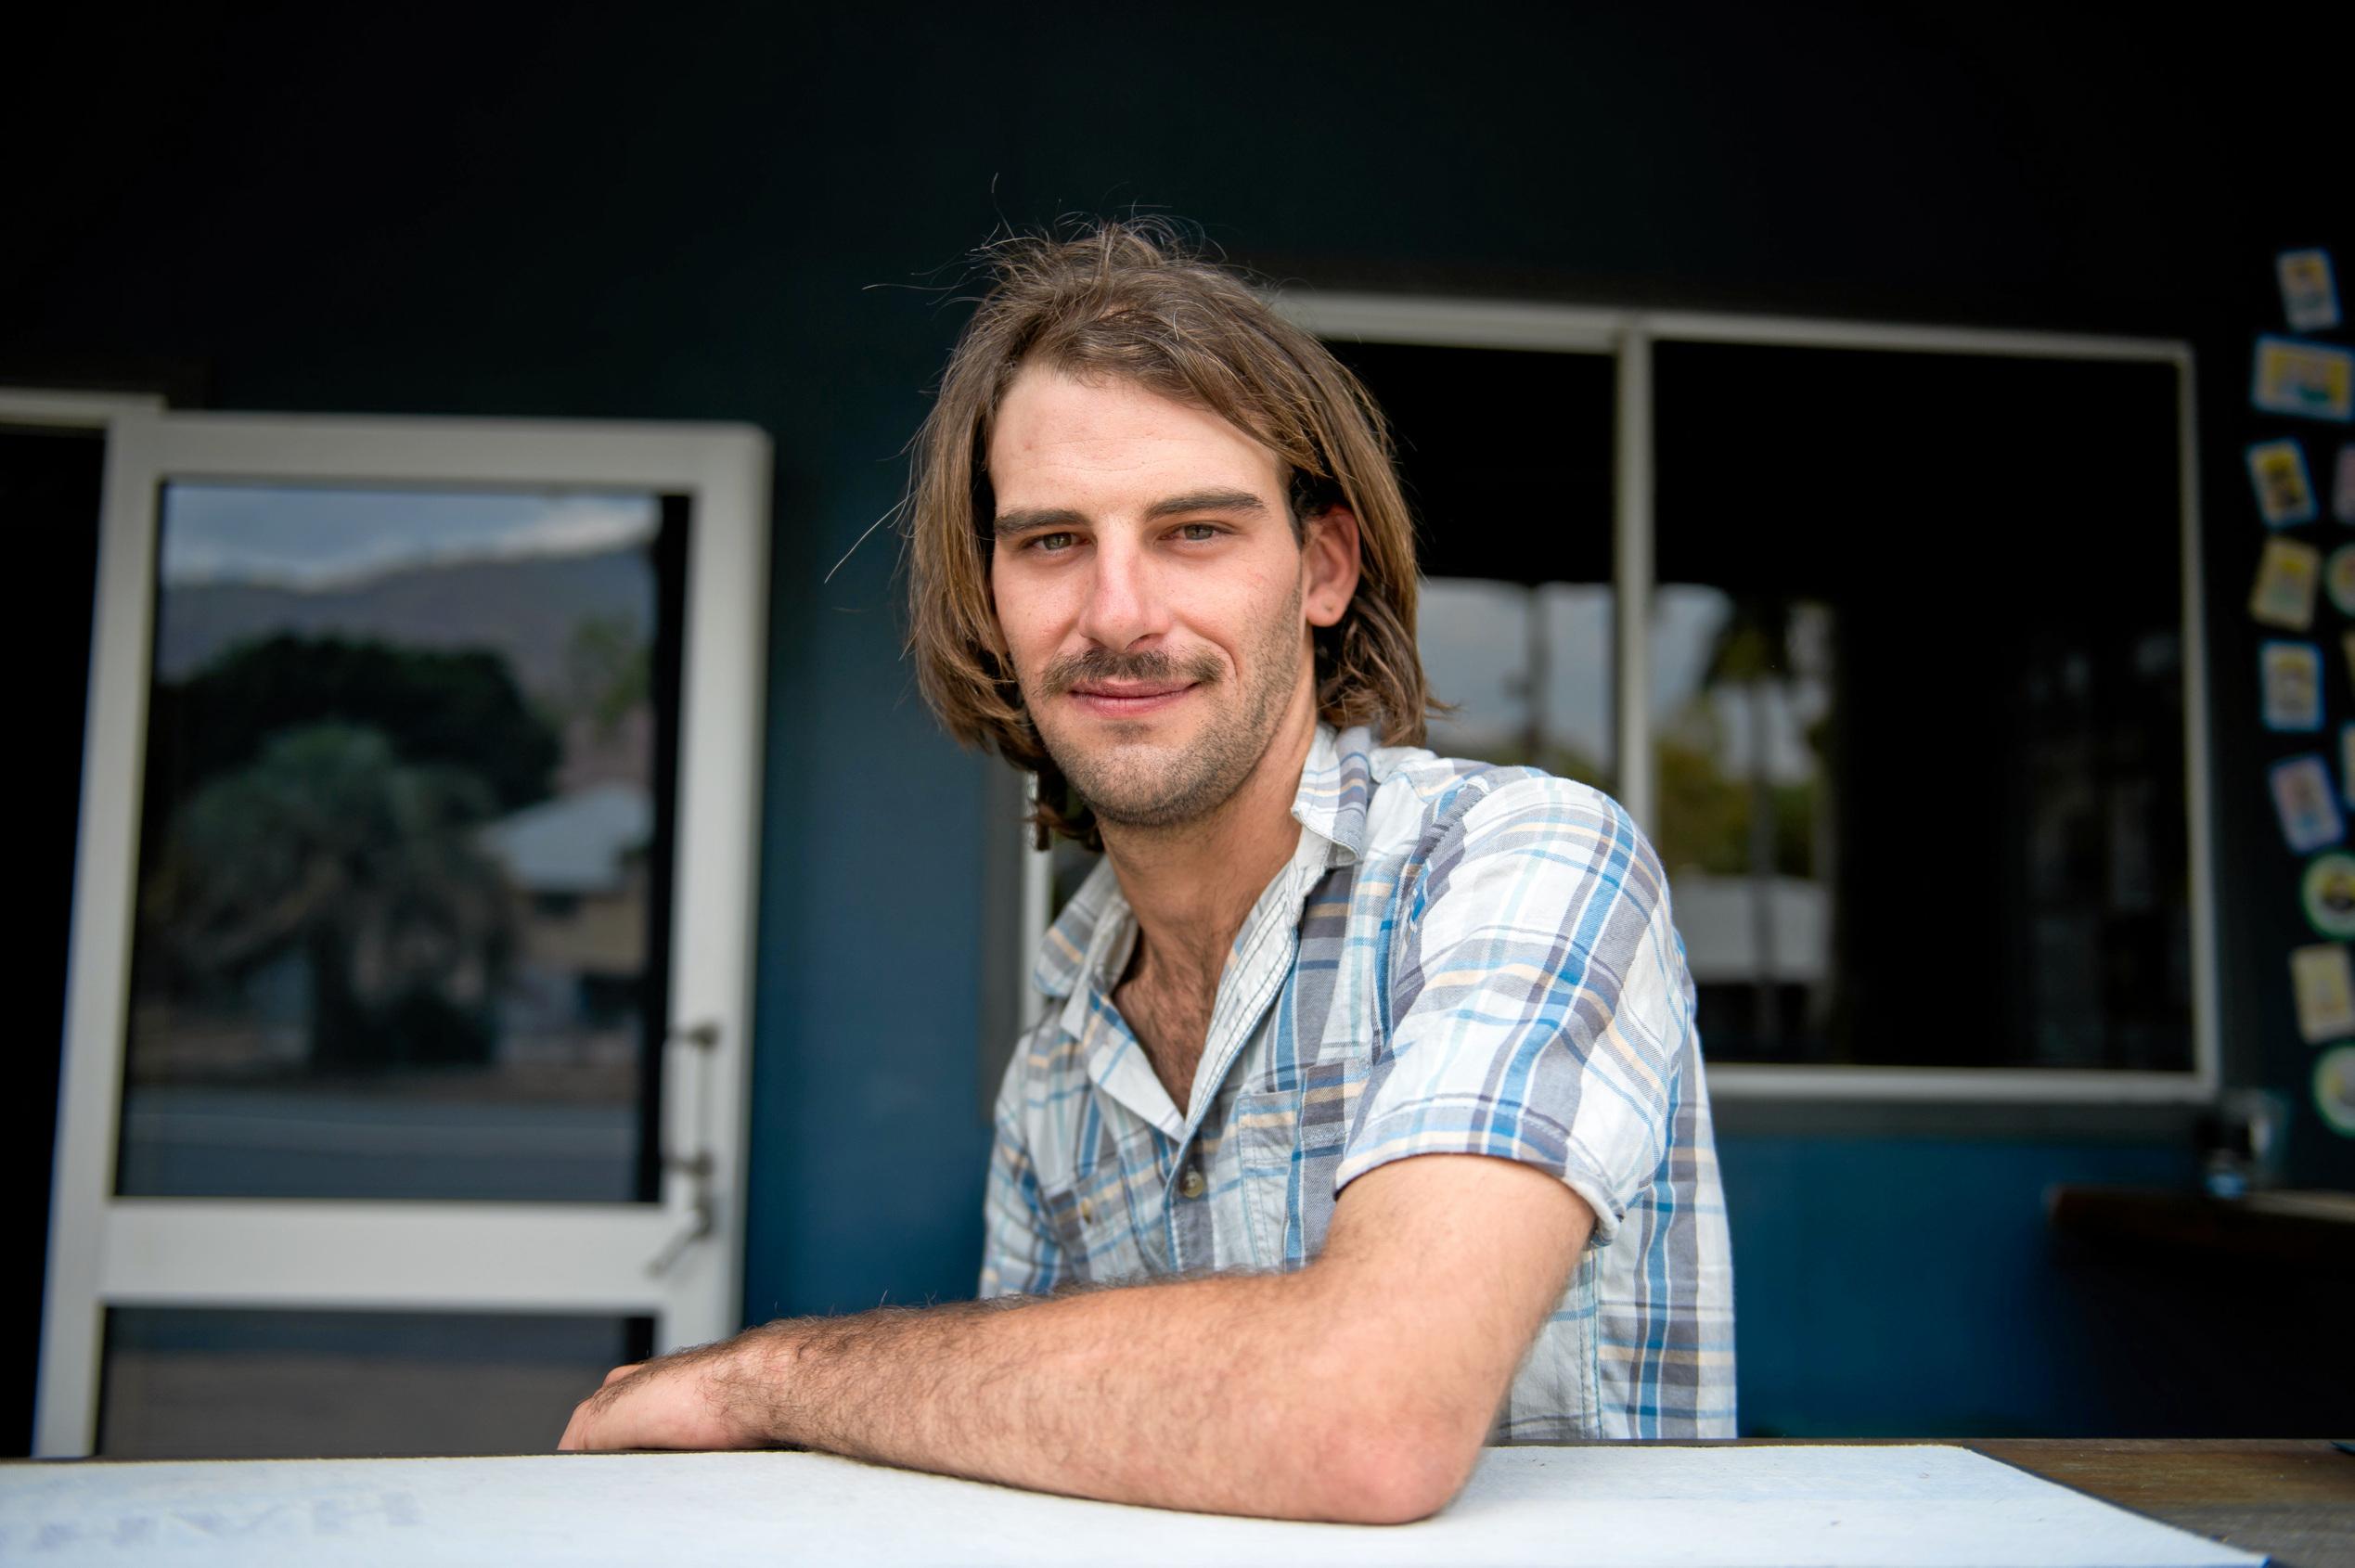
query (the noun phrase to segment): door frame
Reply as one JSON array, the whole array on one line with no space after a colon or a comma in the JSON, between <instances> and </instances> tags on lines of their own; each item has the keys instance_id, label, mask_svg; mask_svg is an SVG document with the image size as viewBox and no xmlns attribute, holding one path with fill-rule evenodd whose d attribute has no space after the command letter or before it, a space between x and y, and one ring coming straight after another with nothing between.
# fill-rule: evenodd
<instances>
[{"instance_id":1,"label":"door frame","mask_svg":"<svg viewBox=\"0 0 2355 1568\"><path fill-rule=\"evenodd\" d=\"M0 392L0 421L103 428L107 439L58 1134L34 1443L41 1457L88 1454L96 1441L105 1309L110 1305L584 1312L651 1317L658 1352L731 1332L740 1317L752 969L766 625L769 442L758 429L737 425L172 413L152 400ZM664 1045L661 1196L657 1204L120 1198L114 1195L154 609L158 502L164 479L627 487L691 496L680 709L670 1035Z\"/></svg>"}]
</instances>

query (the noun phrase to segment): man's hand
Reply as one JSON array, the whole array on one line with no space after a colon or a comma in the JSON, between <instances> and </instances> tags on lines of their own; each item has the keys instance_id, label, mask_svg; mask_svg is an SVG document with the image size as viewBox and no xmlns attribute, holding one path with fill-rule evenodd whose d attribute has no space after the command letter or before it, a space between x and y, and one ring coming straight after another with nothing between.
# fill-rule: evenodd
<instances>
[{"instance_id":1,"label":"man's hand","mask_svg":"<svg viewBox=\"0 0 2355 1568\"><path fill-rule=\"evenodd\" d=\"M600 1388L576 1407L558 1446L560 1450L669 1449L705 1450L762 1446L763 1436L742 1420L729 1393L734 1385L730 1363L751 1335L615 1369L607 1374Z\"/></svg>"}]
</instances>

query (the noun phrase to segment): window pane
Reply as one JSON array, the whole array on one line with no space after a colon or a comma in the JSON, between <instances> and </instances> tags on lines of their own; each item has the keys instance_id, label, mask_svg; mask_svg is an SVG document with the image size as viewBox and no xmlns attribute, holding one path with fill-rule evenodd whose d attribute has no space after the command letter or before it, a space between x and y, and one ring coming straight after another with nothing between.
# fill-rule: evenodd
<instances>
[{"instance_id":1,"label":"window pane","mask_svg":"<svg viewBox=\"0 0 2355 1568\"><path fill-rule=\"evenodd\" d=\"M644 1358L652 1349L652 1319L560 1315L117 1307L108 1309L97 1453L114 1459L410 1457L552 1451L572 1409L613 1367Z\"/></svg>"},{"instance_id":2,"label":"window pane","mask_svg":"<svg viewBox=\"0 0 2355 1568\"><path fill-rule=\"evenodd\" d=\"M2175 387L2172 366L1666 343L1657 348L1657 592L1652 623L1659 842L1700 994L1700 1025L1712 1060L2188 1070L2192 1060Z\"/></svg>"},{"instance_id":3,"label":"window pane","mask_svg":"<svg viewBox=\"0 0 2355 1568\"><path fill-rule=\"evenodd\" d=\"M650 1133L664 1017L676 703L687 521L683 499L650 495L364 489L171 482L161 499L160 569L118 1189L122 1194L651 1202L658 1172Z\"/></svg>"}]
</instances>

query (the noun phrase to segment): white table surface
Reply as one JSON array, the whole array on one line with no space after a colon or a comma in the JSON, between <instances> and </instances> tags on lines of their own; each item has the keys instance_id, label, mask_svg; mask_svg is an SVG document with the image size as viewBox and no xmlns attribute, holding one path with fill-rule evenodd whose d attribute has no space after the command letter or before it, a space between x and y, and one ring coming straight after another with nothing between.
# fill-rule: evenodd
<instances>
[{"instance_id":1,"label":"white table surface","mask_svg":"<svg viewBox=\"0 0 2355 1568\"><path fill-rule=\"evenodd\" d=\"M811 1562L1031 1564L1373 1565L1396 1563L1642 1565L1872 1564L1898 1568L1972 1564L2045 1568L2255 1565L2263 1560L2141 1517L1960 1448L1944 1446L1710 1447L1641 1446L1491 1448L1463 1493L1436 1517L1403 1526L1359 1526L1242 1519L1073 1499L804 1453L573 1455L429 1459L0 1464L0 1561L50 1563L292 1564L590 1564L685 1562L701 1568Z\"/></svg>"}]
</instances>

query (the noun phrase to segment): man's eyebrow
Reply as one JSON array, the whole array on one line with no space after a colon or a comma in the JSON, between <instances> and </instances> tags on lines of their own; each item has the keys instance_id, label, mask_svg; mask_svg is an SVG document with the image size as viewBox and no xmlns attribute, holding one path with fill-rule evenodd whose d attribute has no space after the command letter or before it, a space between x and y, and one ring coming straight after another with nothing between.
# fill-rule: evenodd
<instances>
[{"instance_id":1,"label":"man's eyebrow","mask_svg":"<svg viewBox=\"0 0 2355 1568\"><path fill-rule=\"evenodd\" d=\"M1233 489L1214 489L1170 497L1154 503L1146 512L1147 519L1156 520L1180 514L1201 512L1224 512L1262 515L1268 511L1265 502L1251 492Z\"/></svg>"},{"instance_id":2,"label":"man's eyebrow","mask_svg":"<svg viewBox=\"0 0 2355 1568\"><path fill-rule=\"evenodd\" d=\"M1079 512L1069 508L1027 508L999 513L993 520L992 532L994 538L999 539L1048 528L1069 528L1083 525L1086 521Z\"/></svg>"},{"instance_id":3,"label":"man's eyebrow","mask_svg":"<svg viewBox=\"0 0 2355 1568\"><path fill-rule=\"evenodd\" d=\"M1149 521L1184 514L1220 512L1249 515L1265 515L1268 509L1265 502L1253 493L1237 489L1210 489L1165 498L1151 505L1144 514ZM1047 529L1062 529L1084 526L1087 521L1081 512L1069 508L1022 508L997 514L992 521L992 537L1001 539Z\"/></svg>"}]
</instances>

